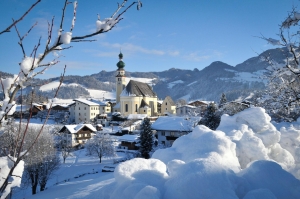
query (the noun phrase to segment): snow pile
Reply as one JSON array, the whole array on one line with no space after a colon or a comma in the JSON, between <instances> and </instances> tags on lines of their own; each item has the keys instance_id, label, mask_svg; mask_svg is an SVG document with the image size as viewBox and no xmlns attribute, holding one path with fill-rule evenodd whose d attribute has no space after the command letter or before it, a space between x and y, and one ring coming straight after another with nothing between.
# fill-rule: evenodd
<instances>
[{"instance_id":1,"label":"snow pile","mask_svg":"<svg viewBox=\"0 0 300 199\"><path fill-rule=\"evenodd\" d=\"M30 71L31 71L37 67L38 65L38 63L39 59L37 58L29 57L25 57L20 64L20 68L24 75L28 75Z\"/></svg>"},{"instance_id":2,"label":"snow pile","mask_svg":"<svg viewBox=\"0 0 300 199\"><path fill-rule=\"evenodd\" d=\"M114 175L116 180L117 181L102 189L100 198L104 199L109 198L120 198L121 195L123 199L157 199L161 198L164 184L168 176L166 172L166 165L159 160L153 159L147 159L136 158L122 163L116 167Z\"/></svg>"},{"instance_id":3,"label":"snow pile","mask_svg":"<svg viewBox=\"0 0 300 199\"><path fill-rule=\"evenodd\" d=\"M9 194L9 190L13 187L20 186L21 184L21 177L23 173L24 166L24 162L22 161L20 161L13 171L12 176L8 179L8 183L7 187L4 191L1 196L1 198L7 198L5 197ZM13 166L12 158L13 159L15 160L15 158L11 157L0 157L0 187L2 186L5 181L6 178L10 171L10 170Z\"/></svg>"},{"instance_id":4,"label":"snow pile","mask_svg":"<svg viewBox=\"0 0 300 199\"><path fill-rule=\"evenodd\" d=\"M101 189L102 198L112 199L119 198L134 198L180 199L184 198L195 199L205 199L209 198L220 199L250 199L254 198L281 199L287 198L292 199L300 198L300 181L293 176L290 172L297 176L296 165L299 159L293 157L299 156L299 131L293 128L287 129L282 128L280 133L270 121L270 117L266 114L264 109L258 108L251 108L232 116L224 115L221 119L221 124L217 131L213 131L204 126L197 126L192 133L176 139L171 148L157 150L149 160L137 158L120 164L115 171L115 181ZM286 135L281 137L281 133Z\"/></svg>"},{"instance_id":5,"label":"snow pile","mask_svg":"<svg viewBox=\"0 0 300 199\"><path fill-rule=\"evenodd\" d=\"M60 43L66 44L70 44L72 37L72 32L67 32L63 33L60 37Z\"/></svg>"},{"instance_id":6,"label":"snow pile","mask_svg":"<svg viewBox=\"0 0 300 199\"><path fill-rule=\"evenodd\" d=\"M249 163L255 160L272 160L277 162L286 169L290 171L295 165L295 161L293 155L286 149L282 148L280 144L281 134L271 122L271 117L267 114L263 108L256 107L254 108L247 109L233 116L224 115L221 117L221 121L220 125L217 129L224 132L236 143L237 147L237 155L242 169L246 167Z\"/></svg>"},{"instance_id":7,"label":"snow pile","mask_svg":"<svg viewBox=\"0 0 300 199\"><path fill-rule=\"evenodd\" d=\"M102 30L103 31L107 31L111 29L111 28L119 21L112 18L105 18L105 20L103 21L97 20L96 23L97 32Z\"/></svg>"}]
</instances>

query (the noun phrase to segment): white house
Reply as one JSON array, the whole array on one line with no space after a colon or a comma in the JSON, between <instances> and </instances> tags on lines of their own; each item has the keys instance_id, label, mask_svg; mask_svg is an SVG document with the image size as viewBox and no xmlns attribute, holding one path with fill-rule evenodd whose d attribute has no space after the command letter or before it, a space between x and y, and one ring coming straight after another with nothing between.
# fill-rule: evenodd
<instances>
[{"instance_id":1,"label":"white house","mask_svg":"<svg viewBox=\"0 0 300 199\"><path fill-rule=\"evenodd\" d=\"M99 108L100 110L99 104L85 99L75 99L75 112L74 110L75 118L75 123L91 122L100 112Z\"/></svg>"},{"instance_id":2,"label":"white house","mask_svg":"<svg viewBox=\"0 0 300 199\"><path fill-rule=\"evenodd\" d=\"M67 144L72 147L77 145L80 144L84 144L87 140L91 138L97 130L90 124L81 124L77 125L66 125L58 132L61 133L63 136L64 140L66 140Z\"/></svg>"},{"instance_id":3,"label":"white house","mask_svg":"<svg viewBox=\"0 0 300 199\"><path fill-rule=\"evenodd\" d=\"M194 124L194 120L192 120L186 117L178 117L176 116L172 117L164 116L160 116L151 126L152 130L155 130L158 141L158 144L160 144L164 145L168 147L172 146L173 142L179 137L183 135L187 134L193 130Z\"/></svg>"},{"instance_id":4,"label":"white house","mask_svg":"<svg viewBox=\"0 0 300 199\"><path fill-rule=\"evenodd\" d=\"M184 106L176 107L176 114L177 116L192 115L197 109L197 107L189 105L182 105Z\"/></svg>"},{"instance_id":5,"label":"white house","mask_svg":"<svg viewBox=\"0 0 300 199\"><path fill-rule=\"evenodd\" d=\"M176 105L170 96L166 96L161 105L161 115L165 115L176 114Z\"/></svg>"}]
</instances>

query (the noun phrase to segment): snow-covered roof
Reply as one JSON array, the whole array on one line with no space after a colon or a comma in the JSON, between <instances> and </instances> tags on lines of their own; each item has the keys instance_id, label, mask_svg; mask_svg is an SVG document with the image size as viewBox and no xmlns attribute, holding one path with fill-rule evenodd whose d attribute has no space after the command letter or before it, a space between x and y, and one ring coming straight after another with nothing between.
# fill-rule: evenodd
<instances>
[{"instance_id":1,"label":"snow-covered roof","mask_svg":"<svg viewBox=\"0 0 300 199\"><path fill-rule=\"evenodd\" d=\"M185 107L194 109L198 107L196 107L191 105L183 105L179 107L176 107L176 109L182 108Z\"/></svg>"},{"instance_id":2,"label":"snow-covered roof","mask_svg":"<svg viewBox=\"0 0 300 199\"><path fill-rule=\"evenodd\" d=\"M128 119L143 119L147 117L147 114L129 114L127 118Z\"/></svg>"},{"instance_id":3,"label":"snow-covered roof","mask_svg":"<svg viewBox=\"0 0 300 199\"><path fill-rule=\"evenodd\" d=\"M124 89L121 93L120 96L140 96L151 97L155 97L157 96L156 93L154 93L152 89L149 85L145 83L132 80L130 80L126 87Z\"/></svg>"},{"instance_id":4,"label":"snow-covered roof","mask_svg":"<svg viewBox=\"0 0 300 199\"><path fill-rule=\"evenodd\" d=\"M62 104L55 104L51 107L53 108L57 106L63 107L64 108L68 108L69 106L70 105Z\"/></svg>"},{"instance_id":5,"label":"snow-covered roof","mask_svg":"<svg viewBox=\"0 0 300 199\"><path fill-rule=\"evenodd\" d=\"M48 101L50 102L48 103L52 102L54 104L58 104L63 105L61 104L69 105L73 103L74 103L73 99L66 99L54 98Z\"/></svg>"},{"instance_id":6,"label":"snow-covered roof","mask_svg":"<svg viewBox=\"0 0 300 199\"><path fill-rule=\"evenodd\" d=\"M36 103L32 103L33 106L43 106L43 104Z\"/></svg>"},{"instance_id":7,"label":"snow-covered roof","mask_svg":"<svg viewBox=\"0 0 300 199\"><path fill-rule=\"evenodd\" d=\"M134 135L136 134L132 135L126 134L124 135L120 137L119 136L119 141L134 142L136 142L138 139L139 135Z\"/></svg>"},{"instance_id":8,"label":"snow-covered roof","mask_svg":"<svg viewBox=\"0 0 300 199\"><path fill-rule=\"evenodd\" d=\"M157 130L176 131L191 131L192 129L190 126L190 121L185 118L187 117L176 117L160 116L151 126L151 127L153 130Z\"/></svg>"},{"instance_id":9,"label":"snow-covered roof","mask_svg":"<svg viewBox=\"0 0 300 199\"><path fill-rule=\"evenodd\" d=\"M24 111L26 111L30 109L30 105L16 105L16 110L14 111L19 112L21 112L21 110Z\"/></svg>"},{"instance_id":10,"label":"snow-covered roof","mask_svg":"<svg viewBox=\"0 0 300 199\"><path fill-rule=\"evenodd\" d=\"M74 101L77 101L85 104L89 106L97 106L100 104L84 99L74 99Z\"/></svg>"},{"instance_id":11,"label":"snow-covered roof","mask_svg":"<svg viewBox=\"0 0 300 199\"><path fill-rule=\"evenodd\" d=\"M110 102L106 101L102 101L94 99L90 99L90 101L95 103L101 106L108 106L106 105Z\"/></svg>"},{"instance_id":12,"label":"snow-covered roof","mask_svg":"<svg viewBox=\"0 0 300 199\"><path fill-rule=\"evenodd\" d=\"M76 133L84 127L86 127L90 129L91 131L96 132L97 130L90 124L79 124L77 125L67 125L63 126L66 127L71 134Z\"/></svg>"},{"instance_id":13,"label":"snow-covered roof","mask_svg":"<svg viewBox=\"0 0 300 199\"><path fill-rule=\"evenodd\" d=\"M120 102L116 104L113 108L118 109L120 108Z\"/></svg>"}]
</instances>

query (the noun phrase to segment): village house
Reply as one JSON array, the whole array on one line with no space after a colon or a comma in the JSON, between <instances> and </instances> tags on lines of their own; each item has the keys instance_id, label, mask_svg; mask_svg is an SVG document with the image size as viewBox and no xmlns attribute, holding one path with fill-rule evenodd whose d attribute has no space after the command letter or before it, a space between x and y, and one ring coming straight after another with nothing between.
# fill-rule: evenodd
<instances>
[{"instance_id":1,"label":"village house","mask_svg":"<svg viewBox=\"0 0 300 199\"><path fill-rule=\"evenodd\" d=\"M193 114L197 111L197 107L189 105L181 105L183 106L176 107L176 115L178 116L191 115L195 115Z\"/></svg>"},{"instance_id":2,"label":"village house","mask_svg":"<svg viewBox=\"0 0 300 199\"><path fill-rule=\"evenodd\" d=\"M100 111L99 108L100 110L99 104L85 99L75 99L75 109L74 113L75 117L75 123L79 123L88 122L86 123L92 122L97 115L99 115Z\"/></svg>"},{"instance_id":3,"label":"village house","mask_svg":"<svg viewBox=\"0 0 300 199\"><path fill-rule=\"evenodd\" d=\"M118 137L118 140L121 142L119 148L129 150L138 150L138 141L139 135L134 134L134 135L125 134L125 135Z\"/></svg>"},{"instance_id":4,"label":"village house","mask_svg":"<svg viewBox=\"0 0 300 199\"><path fill-rule=\"evenodd\" d=\"M214 103L213 101L209 102L211 101L207 101L193 100L195 101L191 101L187 104L193 106L194 106L198 108L199 108L200 114L203 115L206 110L209 103Z\"/></svg>"},{"instance_id":5,"label":"village house","mask_svg":"<svg viewBox=\"0 0 300 199\"><path fill-rule=\"evenodd\" d=\"M62 134L65 141L67 142L68 146L72 146L73 147L77 145L86 143L86 141L90 139L96 132L97 130L90 124L81 124L77 125L66 125L58 132Z\"/></svg>"},{"instance_id":6,"label":"village house","mask_svg":"<svg viewBox=\"0 0 300 199\"><path fill-rule=\"evenodd\" d=\"M183 135L187 134L191 132L194 126L197 121L186 117L179 117L175 116L171 117L165 116L161 116L151 125L151 129L155 131L155 135L158 141L158 144L161 144L167 147L170 147L177 138Z\"/></svg>"},{"instance_id":7,"label":"village house","mask_svg":"<svg viewBox=\"0 0 300 199\"><path fill-rule=\"evenodd\" d=\"M168 115L172 114L170 115L176 114L176 105L170 96L166 96L161 105L161 115Z\"/></svg>"}]
</instances>

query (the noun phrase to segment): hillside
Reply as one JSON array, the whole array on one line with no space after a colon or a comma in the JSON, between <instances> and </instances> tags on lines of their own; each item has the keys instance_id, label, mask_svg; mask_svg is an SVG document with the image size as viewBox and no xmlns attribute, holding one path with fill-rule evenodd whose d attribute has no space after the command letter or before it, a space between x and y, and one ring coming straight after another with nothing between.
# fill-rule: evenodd
<instances>
[{"instance_id":1,"label":"hillside","mask_svg":"<svg viewBox=\"0 0 300 199\"><path fill-rule=\"evenodd\" d=\"M255 57L250 58L235 66L229 65L220 61L215 61L202 70L195 69L191 70L171 68L171 69L159 72L134 72L126 71L126 77L151 84L160 99L164 98L168 95L177 100L182 98L187 100L199 99L213 101L218 101L222 92L226 93L227 99L232 100L242 97L246 97L256 90L261 90L265 88L266 81L260 78L268 64L262 60L266 57L270 57L275 61L279 63L285 62L284 61L286 50L277 48L268 50ZM103 98L103 92L113 92L115 89L115 71L107 71L103 70L98 73L95 73L88 76L66 76L64 80L64 91L59 93L59 98L64 98L84 96L89 96L93 97L93 94L89 94L89 90L100 90ZM49 97L54 93L49 90L42 89L48 84L59 81L59 77L46 80L35 79L30 85L43 85L40 90ZM69 94L74 93L74 95Z\"/></svg>"}]
</instances>

